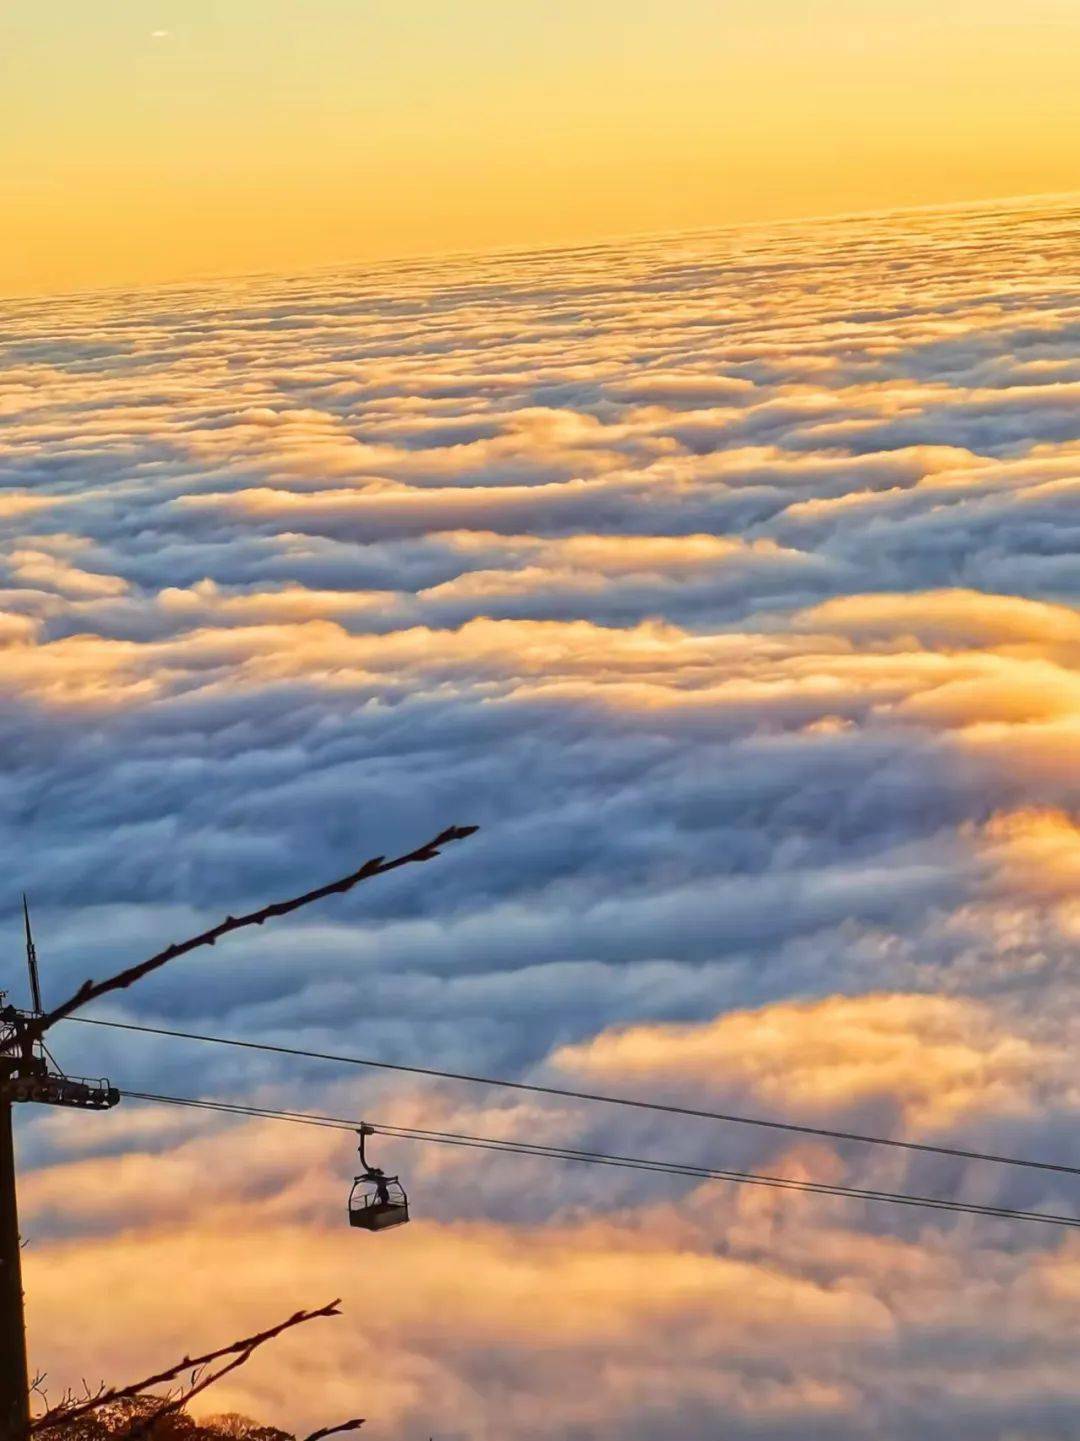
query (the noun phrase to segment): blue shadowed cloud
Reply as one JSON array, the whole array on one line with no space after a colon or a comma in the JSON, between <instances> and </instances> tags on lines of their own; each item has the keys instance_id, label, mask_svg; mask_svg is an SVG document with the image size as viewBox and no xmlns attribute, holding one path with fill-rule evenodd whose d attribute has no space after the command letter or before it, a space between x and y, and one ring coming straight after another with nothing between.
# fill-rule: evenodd
<instances>
[{"instance_id":1,"label":"blue shadowed cloud","mask_svg":"<svg viewBox=\"0 0 1080 1441\"><path fill-rule=\"evenodd\" d=\"M0 820L9 988L21 1000L19 891L30 891L49 998L222 916L307 887L461 821L483 829L444 858L181 962L110 1005L107 1015L288 1044L593 1086L1070 1160L1078 1099L1064 1058L1075 1050L1080 709L1078 303L1066 286L1078 212L1062 204L879 219L170 290L10 303L0 309ZM301 1380L317 1355L329 1393L348 1385L385 1425L487 1438L576 1437L732 1437L1047 1438L1075 1429L1080 1403L1069 1347L1080 1261L1058 1234L640 1178L392 1147L413 1180L421 1225L343 1280L359 1254L337 1222L350 1138L146 1111L130 1103L92 1127L58 1115L21 1116L34 1340L56 1378L150 1365L175 1349L146 1277L184 1267L194 1299L173 1318L185 1338L209 1306L238 1323L291 1309L315 1280L352 1299L339 1340L251 1373L218 1403L299 1426L326 1416ZM123 1085L741 1166L1051 1210L1078 1204L1065 1180L589 1110L67 1025L54 1048L72 1072L107 1070ZM86 1357L92 1277L106 1275L114 1311ZM363 1305L367 1286L390 1298L375 1317Z\"/></svg>"}]
</instances>

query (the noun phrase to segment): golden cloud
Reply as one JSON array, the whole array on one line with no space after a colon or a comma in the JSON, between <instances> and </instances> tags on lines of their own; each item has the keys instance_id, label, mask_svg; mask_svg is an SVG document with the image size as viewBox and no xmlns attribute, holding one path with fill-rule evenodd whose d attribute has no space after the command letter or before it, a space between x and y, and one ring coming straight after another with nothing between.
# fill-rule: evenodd
<instances>
[{"instance_id":1,"label":"golden cloud","mask_svg":"<svg viewBox=\"0 0 1080 1441\"><path fill-rule=\"evenodd\" d=\"M588 1042L564 1048L553 1057L558 1068L593 1082L631 1079L674 1082L719 1093L735 1090L752 1094L772 1111L827 1114L883 1100L896 1108L911 1131L934 1129L982 1112L1019 1115L1031 1112L1046 1089L1063 1078L1064 1057L1004 1028L987 1008L974 1001L937 995L877 994L778 1003L756 1010L731 1012L703 1024L645 1025L601 1033Z\"/></svg>"}]
</instances>

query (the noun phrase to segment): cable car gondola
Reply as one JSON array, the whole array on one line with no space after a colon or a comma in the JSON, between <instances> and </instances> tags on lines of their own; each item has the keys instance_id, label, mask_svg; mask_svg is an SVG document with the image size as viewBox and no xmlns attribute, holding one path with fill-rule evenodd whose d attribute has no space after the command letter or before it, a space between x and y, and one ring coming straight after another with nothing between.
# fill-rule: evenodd
<instances>
[{"instance_id":1,"label":"cable car gondola","mask_svg":"<svg viewBox=\"0 0 1080 1441\"><path fill-rule=\"evenodd\" d=\"M362 1124L357 1133L360 1138L359 1152L363 1173L355 1177L350 1193L348 1205L349 1222L351 1226L372 1231L381 1231L409 1221L408 1198L397 1176L389 1177L380 1169L369 1164L365 1154L365 1138L375 1133L373 1126Z\"/></svg>"}]
</instances>

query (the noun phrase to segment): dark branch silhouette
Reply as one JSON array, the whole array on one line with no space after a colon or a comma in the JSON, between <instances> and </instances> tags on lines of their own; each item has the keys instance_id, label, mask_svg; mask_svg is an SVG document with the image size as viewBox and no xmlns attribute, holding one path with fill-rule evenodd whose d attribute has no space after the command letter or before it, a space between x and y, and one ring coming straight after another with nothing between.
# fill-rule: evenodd
<instances>
[{"instance_id":1,"label":"dark branch silhouette","mask_svg":"<svg viewBox=\"0 0 1080 1441\"><path fill-rule=\"evenodd\" d=\"M125 1441L138 1441L149 1434L162 1419L186 1407L189 1401L227 1374L243 1366L262 1342L263 1338L255 1340L216 1371L202 1373L202 1368L196 1368L192 1375L191 1383L186 1391L180 1390L175 1396L164 1398L162 1404L136 1422L126 1433Z\"/></svg>"},{"instance_id":2,"label":"dark branch silhouette","mask_svg":"<svg viewBox=\"0 0 1080 1441\"><path fill-rule=\"evenodd\" d=\"M321 1441L326 1438L337 1434L359 1430L364 1424L364 1418L354 1418L336 1425L321 1428L309 1434L303 1441Z\"/></svg>"},{"instance_id":3,"label":"dark branch silhouette","mask_svg":"<svg viewBox=\"0 0 1080 1441\"><path fill-rule=\"evenodd\" d=\"M216 926L178 943L174 943L155 955L102 981L87 980L65 1001L49 1012L28 1023L23 1029L23 1042L37 1040L54 1024L88 1003L114 991L124 989L173 960L202 946L212 946L222 936L251 925L262 925L266 920L284 915L331 895L347 892L359 883L411 864L423 863L438 857L441 847L472 835L478 828L474 826L451 826L417 849L389 860L380 856L367 860L357 871L289 900L272 903L259 910L240 917L228 917ZM13 1038L0 1045L0 1055L16 1045Z\"/></svg>"},{"instance_id":4,"label":"dark branch silhouette","mask_svg":"<svg viewBox=\"0 0 1080 1441\"><path fill-rule=\"evenodd\" d=\"M81 1401L63 1403L31 1421L30 1433L69 1426L98 1409L145 1394L150 1388L175 1381L183 1374L190 1373L196 1378L190 1387L173 1398L163 1398L163 1405L138 1425L143 1430L169 1412L177 1410L224 1375L244 1364L258 1348L292 1328L318 1318L340 1315L340 1299L315 1310L298 1312L275 1326L196 1357L185 1356L178 1363L140 1381L123 1387L105 1388ZM209 1365L225 1357L230 1357L230 1361L215 1372L203 1374ZM356 1429L351 1421L343 1429Z\"/></svg>"}]
</instances>

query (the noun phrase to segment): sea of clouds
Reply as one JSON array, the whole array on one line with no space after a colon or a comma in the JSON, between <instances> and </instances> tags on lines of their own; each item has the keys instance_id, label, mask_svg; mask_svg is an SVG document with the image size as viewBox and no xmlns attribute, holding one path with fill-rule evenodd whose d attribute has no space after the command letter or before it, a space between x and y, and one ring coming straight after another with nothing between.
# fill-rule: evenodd
<instances>
[{"instance_id":1,"label":"sea of clouds","mask_svg":"<svg viewBox=\"0 0 1080 1441\"><path fill-rule=\"evenodd\" d=\"M179 962L95 1014L322 1050L534 1079L1076 1163L1080 834L1080 207L1050 202L800 225L0 305L0 819L7 988L23 1003L19 891L30 892L47 1000L205 925L423 841L453 821L482 830L441 857ZM19 1113L32 1355L55 1389L84 1377L118 1380L340 1294L346 1317L298 1332L222 1386L213 1404L299 1428L363 1411L373 1436L509 1441L531 1438L1058 1441L1080 1428L1080 1244L1044 1227L384 1142L381 1156L409 1181L416 1224L379 1239L350 1233L342 1209L354 1159L349 1135L126 1103L107 1116ZM135 1089L204 1096L1050 1210L1080 1209L1076 1179L575 1104L64 1024L52 1047L65 1068Z\"/></svg>"}]
</instances>

